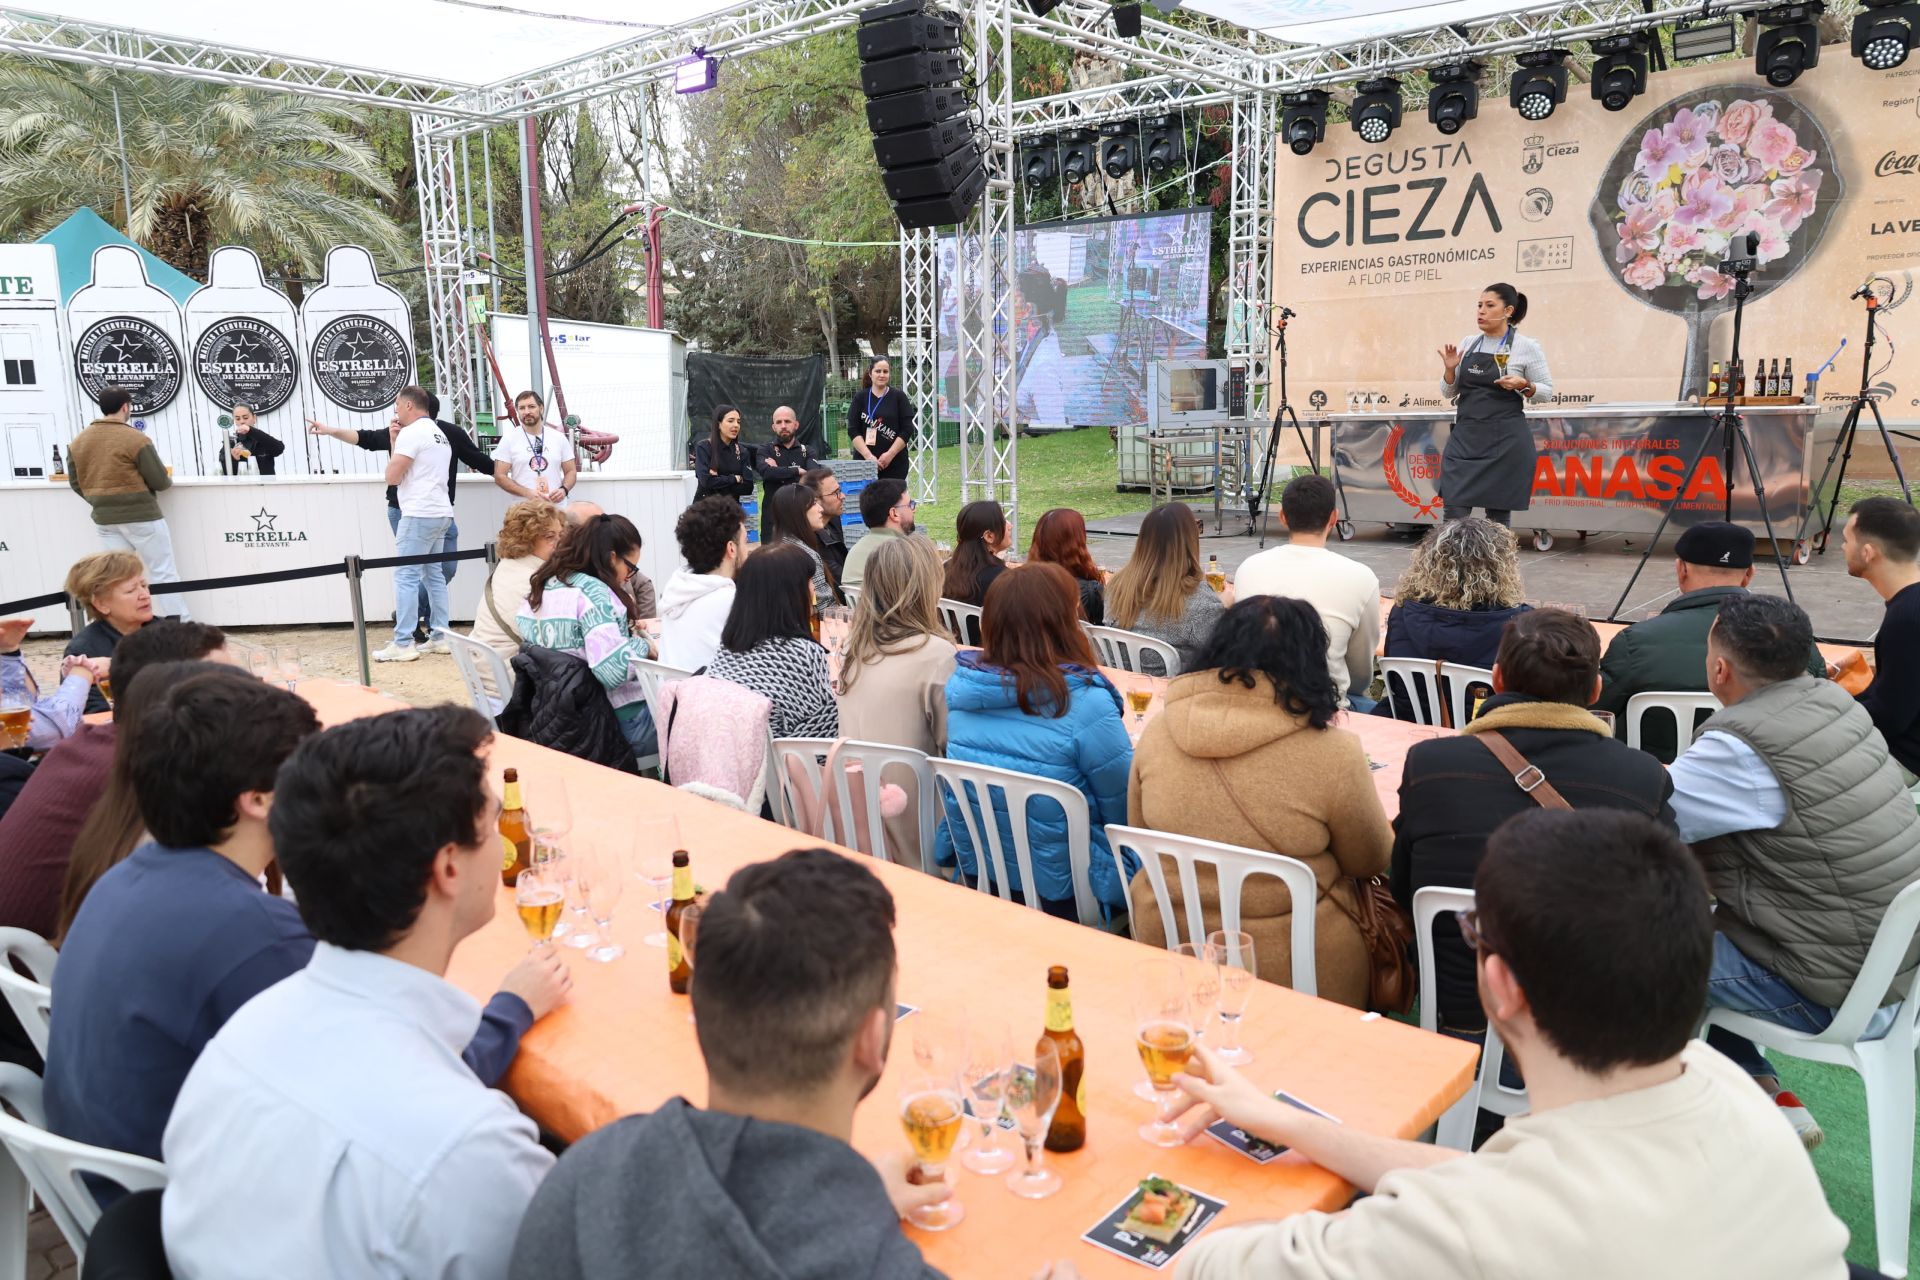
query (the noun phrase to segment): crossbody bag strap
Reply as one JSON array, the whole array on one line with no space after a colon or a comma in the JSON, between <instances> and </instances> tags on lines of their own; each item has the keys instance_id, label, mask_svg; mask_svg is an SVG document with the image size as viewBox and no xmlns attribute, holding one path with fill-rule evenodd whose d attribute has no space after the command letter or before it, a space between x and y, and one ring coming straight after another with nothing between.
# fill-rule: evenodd
<instances>
[{"instance_id":1,"label":"crossbody bag strap","mask_svg":"<svg viewBox=\"0 0 1920 1280\"><path fill-rule=\"evenodd\" d=\"M1210 757L1209 762L1223 789L1239 814L1246 823L1262 840L1270 845L1277 844L1264 831L1259 824L1247 811L1240 801L1218 760ZM1330 884L1318 889L1317 898L1328 898L1332 886Z\"/></svg>"},{"instance_id":2,"label":"crossbody bag strap","mask_svg":"<svg viewBox=\"0 0 1920 1280\"><path fill-rule=\"evenodd\" d=\"M1507 770L1517 786L1543 808L1553 810L1567 810L1573 808L1549 782L1543 772L1524 757L1503 735L1496 731L1484 730L1473 735L1487 747Z\"/></svg>"},{"instance_id":3,"label":"crossbody bag strap","mask_svg":"<svg viewBox=\"0 0 1920 1280\"><path fill-rule=\"evenodd\" d=\"M498 567L498 561L490 569L483 586L483 601L493 619L507 634L524 643L515 625L507 621L499 612L491 592L495 574Z\"/></svg>"}]
</instances>

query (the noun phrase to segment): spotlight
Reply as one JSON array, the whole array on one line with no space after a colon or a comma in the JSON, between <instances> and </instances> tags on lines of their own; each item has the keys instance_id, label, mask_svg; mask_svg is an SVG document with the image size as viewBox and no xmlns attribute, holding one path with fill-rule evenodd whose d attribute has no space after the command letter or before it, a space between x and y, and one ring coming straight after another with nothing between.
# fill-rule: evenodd
<instances>
[{"instance_id":1,"label":"spotlight","mask_svg":"<svg viewBox=\"0 0 1920 1280\"><path fill-rule=\"evenodd\" d=\"M1670 33L1670 45L1673 58L1683 60L1692 60L1729 54L1737 46L1737 30L1733 19L1725 18L1699 22L1675 24Z\"/></svg>"},{"instance_id":2,"label":"spotlight","mask_svg":"<svg viewBox=\"0 0 1920 1280\"><path fill-rule=\"evenodd\" d=\"M1916 31L1920 31L1920 3L1901 3L1897 0L1866 0L1866 8L1855 18L1852 30L1852 54L1872 70L1890 70L1903 64L1916 41Z\"/></svg>"},{"instance_id":3,"label":"spotlight","mask_svg":"<svg viewBox=\"0 0 1920 1280\"><path fill-rule=\"evenodd\" d=\"M1036 16L1044 16L1057 7L1061 0L1026 0L1027 8Z\"/></svg>"},{"instance_id":4,"label":"spotlight","mask_svg":"<svg viewBox=\"0 0 1920 1280\"><path fill-rule=\"evenodd\" d=\"M1096 158L1094 148L1095 134L1089 129L1075 128L1062 131L1058 136L1060 173L1067 186L1079 186L1093 170Z\"/></svg>"},{"instance_id":5,"label":"spotlight","mask_svg":"<svg viewBox=\"0 0 1920 1280\"><path fill-rule=\"evenodd\" d=\"M1389 77L1381 77L1360 82L1350 115L1351 128L1364 140L1372 144L1384 143L1402 120L1402 98L1400 81Z\"/></svg>"},{"instance_id":6,"label":"spotlight","mask_svg":"<svg viewBox=\"0 0 1920 1280\"><path fill-rule=\"evenodd\" d=\"M1794 83L1801 73L1817 64L1820 44L1817 21L1825 6L1815 0L1763 11L1756 15L1763 28L1756 40L1755 69L1775 88L1784 88Z\"/></svg>"},{"instance_id":7,"label":"spotlight","mask_svg":"<svg viewBox=\"0 0 1920 1280\"><path fill-rule=\"evenodd\" d=\"M1149 117L1142 121L1144 162L1149 175L1160 176L1178 168L1184 163L1184 128L1182 122L1171 116Z\"/></svg>"},{"instance_id":8,"label":"spotlight","mask_svg":"<svg viewBox=\"0 0 1920 1280\"><path fill-rule=\"evenodd\" d=\"M1324 139L1328 94L1320 90L1303 90L1282 95L1282 137L1294 154L1302 156L1309 154L1315 145Z\"/></svg>"},{"instance_id":9,"label":"spotlight","mask_svg":"<svg viewBox=\"0 0 1920 1280\"><path fill-rule=\"evenodd\" d=\"M1476 117L1479 93L1478 80L1483 68L1479 61L1469 61L1432 68L1427 72L1431 86L1428 98L1428 119L1442 134L1452 135L1458 132L1465 122Z\"/></svg>"},{"instance_id":10,"label":"spotlight","mask_svg":"<svg viewBox=\"0 0 1920 1280\"><path fill-rule=\"evenodd\" d=\"M1522 53L1516 58L1520 68L1512 76L1510 87L1510 103L1525 120L1536 121L1547 119L1565 98L1568 75L1564 62L1570 51L1563 49L1547 49Z\"/></svg>"},{"instance_id":11,"label":"spotlight","mask_svg":"<svg viewBox=\"0 0 1920 1280\"><path fill-rule=\"evenodd\" d=\"M1624 110L1634 98L1645 91L1648 73L1648 50L1651 36L1645 32L1629 32L1606 37L1591 42L1591 48L1596 57L1591 69L1590 95L1611 113Z\"/></svg>"},{"instance_id":12,"label":"spotlight","mask_svg":"<svg viewBox=\"0 0 1920 1280\"><path fill-rule=\"evenodd\" d=\"M1138 38L1142 30L1142 12L1139 3L1124 3L1114 5L1111 10L1117 35L1124 38Z\"/></svg>"},{"instance_id":13,"label":"spotlight","mask_svg":"<svg viewBox=\"0 0 1920 1280\"><path fill-rule=\"evenodd\" d=\"M1122 121L1100 125L1100 167L1110 179L1124 178L1137 167L1139 155L1138 124L1133 121Z\"/></svg>"},{"instance_id":14,"label":"spotlight","mask_svg":"<svg viewBox=\"0 0 1920 1280\"><path fill-rule=\"evenodd\" d=\"M699 93L714 88L717 82L719 60L696 50L675 67L675 92L681 94Z\"/></svg>"},{"instance_id":15,"label":"spotlight","mask_svg":"<svg viewBox=\"0 0 1920 1280\"><path fill-rule=\"evenodd\" d=\"M1040 188L1052 185L1059 177L1059 159L1056 139L1052 135L1025 140L1020 145L1021 165L1025 184L1030 188Z\"/></svg>"}]
</instances>

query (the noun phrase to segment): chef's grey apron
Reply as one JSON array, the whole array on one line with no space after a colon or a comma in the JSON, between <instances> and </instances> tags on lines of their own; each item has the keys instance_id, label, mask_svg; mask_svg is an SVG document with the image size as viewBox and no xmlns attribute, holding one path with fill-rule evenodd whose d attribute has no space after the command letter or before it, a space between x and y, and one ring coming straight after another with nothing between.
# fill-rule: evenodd
<instances>
[{"instance_id":1,"label":"chef's grey apron","mask_svg":"<svg viewBox=\"0 0 1920 1280\"><path fill-rule=\"evenodd\" d=\"M1477 337L1462 357L1456 376L1456 418L1443 453L1440 490L1447 507L1514 511L1528 509L1537 457L1532 432L1524 413L1524 398L1517 392L1495 386L1502 374L1492 352L1481 350L1482 340Z\"/></svg>"}]
</instances>

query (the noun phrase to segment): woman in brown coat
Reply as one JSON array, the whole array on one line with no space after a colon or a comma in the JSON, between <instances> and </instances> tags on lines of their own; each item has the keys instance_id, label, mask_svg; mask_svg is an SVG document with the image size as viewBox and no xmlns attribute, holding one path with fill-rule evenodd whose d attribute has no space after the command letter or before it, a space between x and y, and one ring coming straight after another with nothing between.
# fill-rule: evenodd
<instances>
[{"instance_id":1,"label":"woman in brown coat","mask_svg":"<svg viewBox=\"0 0 1920 1280\"><path fill-rule=\"evenodd\" d=\"M1147 726L1135 751L1129 790L1130 825L1282 854L1301 860L1313 870L1321 890L1315 916L1318 995L1363 1008L1369 987L1369 961L1352 912L1355 878L1382 874L1388 866L1393 838L1358 737L1329 725L1341 703L1324 660L1327 636L1314 608L1290 597L1254 597L1227 611L1200 654L1199 669L1171 681L1162 712ZM1289 985L1292 897L1279 880L1261 875L1248 880L1242 900L1242 928L1253 937L1260 978ZM1164 947L1165 935L1149 877L1137 873L1129 885L1133 926L1138 940ZM1199 875L1208 930L1220 927L1215 876L1205 867ZM1184 910L1172 861L1162 860L1177 920Z\"/></svg>"}]
</instances>

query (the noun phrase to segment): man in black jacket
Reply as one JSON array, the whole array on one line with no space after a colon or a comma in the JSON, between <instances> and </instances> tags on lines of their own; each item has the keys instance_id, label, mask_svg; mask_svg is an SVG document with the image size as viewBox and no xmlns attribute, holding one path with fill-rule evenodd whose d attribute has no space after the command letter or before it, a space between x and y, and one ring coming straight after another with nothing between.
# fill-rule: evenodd
<instances>
[{"instance_id":1,"label":"man in black jacket","mask_svg":"<svg viewBox=\"0 0 1920 1280\"><path fill-rule=\"evenodd\" d=\"M817 531L821 552L835 582L842 581L844 568L848 553L842 522L844 511L844 495L839 478L831 469L821 466L805 472L803 482L819 497L826 520L822 528Z\"/></svg>"},{"instance_id":2,"label":"man in black jacket","mask_svg":"<svg viewBox=\"0 0 1920 1280\"><path fill-rule=\"evenodd\" d=\"M1489 835L1507 819L1540 806L1627 809L1674 826L1671 783L1659 761L1614 739L1605 723L1584 709L1598 693L1600 650L1598 635L1588 621L1563 610L1543 609L1521 614L1507 624L1493 671L1494 694L1460 734L1419 743L1409 752L1400 787L1390 879L1395 897L1410 908L1416 890L1430 885L1471 889ZM1450 916L1441 915L1434 928L1440 1026L1475 1033L1486 1026L1476 988L1474 957ZM1519 754L1512 762L1503 762L1492 743L1501 743Z\"/></svg>"},{"instance_id":3,"label":"man in black jacket","mask_svg":"<svg viewBox=\"0 0 1920 1280\"><path fill-rule=\"evenodd\" d=\"M781 405L774 412L772 418L773 441L755 449L754 466L762 481L761 509L763 538L765 534L765 523L774 495L783 488L802 481L813 462L804 443L798 439L799 425L796 413L790 406Z\"/></svg>"}]
</instances>

